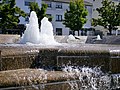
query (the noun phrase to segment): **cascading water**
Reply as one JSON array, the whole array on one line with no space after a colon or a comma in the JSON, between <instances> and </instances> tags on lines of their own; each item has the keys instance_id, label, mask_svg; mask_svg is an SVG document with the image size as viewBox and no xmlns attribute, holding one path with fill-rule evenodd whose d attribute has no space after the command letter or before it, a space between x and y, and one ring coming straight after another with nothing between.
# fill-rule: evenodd
<instances>
[{"instance_id":1,"label":"cascading water","mask_svg":"<svg viewBox=\"0 0 120 90\"><path fill-rule=\"evenodd\" d=\"M29 43L36 44L52 45L61 45L54 40L53 31L53 27L51 23L52 22L49 22L47 17L44 17L41 21L41 33L39 30L38 19L36 14L33 10L30 15L29 24L28 24L23 36L21 38L20 43L25 44Z\"/></svg>"},{"instance_id":2,"label":"cascading water","mask_svg":"<svg viewBox=\"0 0 120 90\"><path fill-rule=\"evenodd\" d=\"M76 77L72 77L74 78L78 77L78 80L73 82L69 82L67 83L71 86L71 90L112 90L110 89L111 87L110 88L111 82L111 77L107 74L103 73L100 69L101 68L95 67L96 68L82 67L76 67L68 66L64 68L63 67L63 71L69 73L67 74L72 76L73 73L76 73Z\"/></svg>"}]
</instances>

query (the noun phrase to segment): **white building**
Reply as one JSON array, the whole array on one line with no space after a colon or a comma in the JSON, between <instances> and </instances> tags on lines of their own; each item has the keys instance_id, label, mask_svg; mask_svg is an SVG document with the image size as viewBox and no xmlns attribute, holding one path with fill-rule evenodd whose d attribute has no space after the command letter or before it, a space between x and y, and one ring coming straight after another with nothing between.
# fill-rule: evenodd
<instances>
[{"instance_id":1,"label":"white building","mask_svg":"<svg viewBox=\"0 0 120 90\"><path fill-rule=\"evenodd\" d=\"M53 25L54 30L54 34L59 35L69 35L70 31L70 29L65 27L66 26L62 24L63 22L62 21L64 18L64 14L67 8L68 9L69 8L69 4L70 0L43 0L48 6L48 8L46 13L51 16L53 17L52 23ZM88 12L89 12L87 17L88 21L87 22L84 26L86 28L91 27L91 23L92 13L92 4L88 2L85 1L85 7L87 8Z\"/></svg>"},{"instance_id":2,"label":"white building","mask_svg":"<svg viewBox=\"0 0 120 90\"><path fill-rule=\"evenodd\" d=\"M68 35L70 31L68 27L67 29L62 23L63 18L64 20L64 14L66 10L67 8L68 10L70 0L43 0L45 3L48 4L48 8L46 13L49 15L51 15L53 18L52 22L54 30L54 34L61 35ZM37 2L40 7L41 7L41 2L42 0L20 0L16 0L16 6L17 6L27 13L28 13L30 12L29 7L30 2ZM83 26L86 27L91 27L92 10L92 4L89 4L91 3L85 1L86 6L85 6L88 10L89 12L87 17L88 19L87 23ZM26 18L20 17L20 24L24 24L28 23L28 18L24 19ZM3 0L0 0L1 1Z\"/></svg>"},{"instance_id":3,"label":"white building","mask_svg":"<svg viewBox=\"0 0 120 90\"><path fill-rule=\"evenodd\" d=\"M53 17L52 22L54 30L54 34L59 35L68 35L70 33L70 29L65 27L62 23L62 21L64 18L64 14L66 10L67 8L68 10L70 0L16 0L16 5L21 8L21 9L27 13L29 13L30 12L29 7L30 2L37 2L40 7L41 7L41 5L42 1L46 3L47 5L48 3L48 6L46 14L51 15ZM85 7L88 11L88 14L87 19L88 19L86 23L83 27L84 28L90 28L91 26L91 22L92 18L98 18L98 11L97 13L96 8L98 8L102 6L101 2L103 1L101 0L84 0L85 6ZM20 24L24 24L28 23L27 19L20 17ZM113 1L117 4L119 1L120 3L120 0L111 0ZM1 3L2 0L0 0Z\"/></svg>"},{"instance_id":4,"label":"white building","mask_svg":"<svg viewBox=\"0 0 120 90\"><path fill-rule=\"evenodd\" d=\"M68 10L70 0L41 0L44 1L47 5L48 3L48 8L46 13L51 16L53 17L52 23L54 28L54 34L59 35L68 35L70 33L70 29L65 27L62 23L62 21L64 18L64 13L66 10L67 8ZM85 6L85 7L88 11L88 14L87 19L88 19L86 23L83 27L84 28L91 28L91 22L92 18L96 18L100 17L98 15L98 11L97 13L96 8L102 7L102 3L100 3L104 0L84 0ZM120 0L111 0L114 1L117 5L120 1Z\"/></svg>"},{"instance_id":5,"label":"white building","mask_svg":"<svg viewBox=\"0 0 120 90\"><path fill-rule=\"evenodd\" d=\"M44 0L44 1L48 6L48 8L46 14L47 14L53 17L52 21L54 32L54 34L60 35L64 35L69 33L69 28L65 28L65 27L62 23L63 18L64 20L64 13L67 8L68 10L68 2L66 1L63 2L59 1L59 2L56 0Z\"/></svg>"}]
</instances>

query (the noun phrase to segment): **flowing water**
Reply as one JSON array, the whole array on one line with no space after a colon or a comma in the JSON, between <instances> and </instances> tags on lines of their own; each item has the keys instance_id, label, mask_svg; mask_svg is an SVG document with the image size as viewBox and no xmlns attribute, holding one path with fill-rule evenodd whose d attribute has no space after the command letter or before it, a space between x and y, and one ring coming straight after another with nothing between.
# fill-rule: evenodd
<instances>
[{"instance_id":1,"label":"flowing water","mask_svg":"<svg viewBox=\"0 0 120 90\"><path fill-rule=\"evenodd\" d=\"M109 75L102 72L99 67L92 68L88 67L80 67L82 68L78 67L73 67L69 66L65 68L62 70L69 73L67 74L72 74L74 71L79 79L78 80L78 81L73 82L69 82L70 87L71 85L71 90L110 90L111 86L110 88L111 83L111 79Z\"/></svg>"}]
</instances>

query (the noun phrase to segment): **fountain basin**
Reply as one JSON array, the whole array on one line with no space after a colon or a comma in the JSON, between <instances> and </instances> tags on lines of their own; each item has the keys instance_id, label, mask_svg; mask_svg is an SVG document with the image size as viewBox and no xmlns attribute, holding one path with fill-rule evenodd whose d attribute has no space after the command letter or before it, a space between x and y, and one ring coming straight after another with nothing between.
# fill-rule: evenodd
<instances>
[{"instance_id":1,"label":"fountain basin","mask_svg":"<svg viewBox=\"0 0 120 90\"><path fill-rule=\"evenodd\" d=\"M1 64L0 65L0 69L1 71L6 70L10 70L26 68L41 68L48 69L50 66L50 69L54 69L58 70L60 68L64 67L65 65L82 66L98 67L101 67L103 71L113 73L120 73L120 65L119 67L120 59L120 46L118 45L100 45L84 44L78 45L80 44L66 45L66 44L62 46L50 46L38 45L34 46L30 45L20 45L16 46L2 45L0 47L1 54L0 56L0 60Z\"/></svg>"},{"instance_id":2,"label":"fountain basin","mask_svg":"<svg viewBox=\"0 0 120 90\"><path fill-rule=\"evenodd\" d=\"M46 45L48 46L42 45L23 45L15 44L17 45L5 44L1 44L0 47L0 52L1 50L0 57L0 85L0 89L5 90L19 90L23 89L30 90L37 90L35 89L42 90L72 90L72 85L70 84L73 84L73 86L77 84L79 88L85 88L84 85L83 85L86 79L85 76L83 81L80 81L78 76L76 72L71 74L70 73L61 71L61 67L62 68L67 65L70 66L79 66L97 67L101 67L101 70L110 74L115 73L119 74L120 72L120 65L119 67L120 59L120 46L118 45L104 45L98 44L100 45L94 44L96 45L90 44L74 44L70 45L68 44L64 44L60 46L52 46ZM109 82L114 86L111 87L115 88L119 88L119 78L120 80L119 76L115 77L113 83ZM108 89L110 87L106 87L103 85L104 86L99 88L102 90L106 88ZM46 71L46 69L49 70L60 70L58 71ZM88 86L88 90L90 90L89 86L87 83L86 86ZM42 70L39 68L43 68ZM37 68L39 69L34 69Z\"/></svg>"}]
</instances>

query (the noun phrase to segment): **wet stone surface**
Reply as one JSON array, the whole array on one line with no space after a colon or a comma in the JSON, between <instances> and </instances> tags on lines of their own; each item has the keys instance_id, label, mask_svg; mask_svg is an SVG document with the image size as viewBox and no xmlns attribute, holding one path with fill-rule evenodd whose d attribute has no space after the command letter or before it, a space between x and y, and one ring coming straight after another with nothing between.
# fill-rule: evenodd
<instances>
[{"instance_id":1,"label":"wet stone surface","mask_svg":"<svg viewBox=\"0 0 120 90\"><path fill-rule=\"evenodd\" d=\"M62 67L66 65L85 66L89 66L93 67L97 66L101 66L103 69L105 71L113 73L119 73L120 71L120 66L118 65L120 60L120 46L118 45L104 45L98 44L100 45L84 44L71 44L73 45L64 44L60 46L54 46L36 45L30 45L10 44L1 44L0 46L1 56L1 60L0 58L1 63L1 67L0 65L1 70L10 70L26 68L42 68L47 69L45 68L55 69L59 69L59 67Z\"/></svg>"},{"instance_id":2,"label":"wet stone surface","mask_svg":"<svg viewBox=\"0 0 120 90\"><path fill-rule=\"evenodd\" d=\"M85 75L82 79L83 81L80 83L76 84L76 81L70 82L67 81L74 80L81 80L78 76L82 75L80 73L76 73L76 71L73 73L69 72L62 72L61 69L65 68L65 66L78 66L78 67L82 66L97 67L101 67L104 72L113 73L120 73L120 68L119 64L120 58L120 46L118 45L101 45L81 44L76 44L70 45L64 44L60 46L54 46L34 45L26 45L12 44L14 45L8 44L0 44L0 52L1 50L0 59L0 70L1 68L0 75L0 88L4 88L8 87L9 88L14 87L18 88L17 90L25 89L30 90L37 90L35 89L44 90L77 90L76 87L81 87L81 90L90 90L89 81L90 83L93 77L94 81L95 84L96 82L97 78L94 76L89 80L88 76ZM101 90L104 90L104 88L108 88L105 90L109 90L109 86L106 87L107 84L104 86L100 80L98 84L99 85L103 85ZM116 88L115 84L119 86L119 82L118 77L114 77L117 81L113 81L114 87ZM103 81L104 80L108 81L107 78L103 78L108 76L101 76L101 80ZM107 82L110 86L111 81ZM50 71L52 70L59 70L61 71ZM42 69L34 69L36 68L44 68ZM95 87L92 88L97 88L99 87L96 87L96 83L95 85ZM23 86L25 87L23 89L22 85ZM75 88L76 89L71 89L71 88ZM12 89L10 90L15 90L13 89Z\"/></svg>"}]
</instances>

